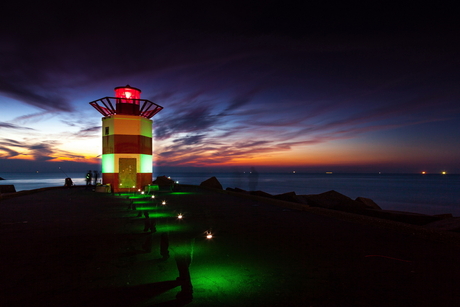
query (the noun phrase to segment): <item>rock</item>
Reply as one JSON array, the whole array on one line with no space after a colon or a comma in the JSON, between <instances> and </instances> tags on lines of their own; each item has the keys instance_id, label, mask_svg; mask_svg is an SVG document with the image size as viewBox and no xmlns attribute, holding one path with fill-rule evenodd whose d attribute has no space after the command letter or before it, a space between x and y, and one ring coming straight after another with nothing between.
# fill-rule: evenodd
<instances>
[{"instance_id":1,"label":"rock","mask_svg":"<svg viewBox=\"0 0 460 307\"><path fill-rule=\"evenodd\" d=\"M367 206L361 202L355 201L348 197L338 192L333 190L315 195L307 195L303 196L307 199L309 206L315 206L330 209L352 212L358 211L367 208Z\"/></svg>"},{"instance_id":2,"label":"rock","mask_svg":"<svg viewBox=\"0 0 460 307\"><path fill-rule=\"evenodd\" d=\"M273 198L280 200L293 202L300 203L302 202L298 199L298 198L295 192L287 192L289 193L277 194L279 195L274 195Z\"/></svg>"},{"instance_id":3,"label":"rock","mask_svg":"<svg viewBox=\"0 0 460 307\"><path fill-rule=\"evenodd\" d=\"M247 191L236 187L234 188L227 187L226 190L228 191L240 193L247 194L249 194L249 192Z\"/></svg>"},{"instance_id":4,"label":"rock","mask_svg":"<svg viewBox=\"0 0 460 307\"><path fill-rule=\"evenodd\" d=\"M358 197L354 200L356 201L364 204L367 208L381 210L381 208L371 199L362 197Z\"/></svg>"},{"instance_id":5,"label":"rock","mask_svg":"<svg viewBox=\"0 0 460 307\"><path fill-rule=\"evenodd\" d=\"M307 205L309 205L309 201L308 200L309 196L312 196L310 195L296 195L296 196L300 203Z\"/></svg>"},{"instance_id":6,"label":"rock","mask_svg":"<svg viewBox=\"0 0 460 307\"><path fill-rule=\"evenodd\" d=\"M172 190L175 184L173 180L165 176L158 176L157 179L152 182L153 185L158 185L159 189L162 190Z\"/></svg>"},{"instance_id":7,"label":"rock","mask_svg":"<svg viewBox=\"0 0 460 307\"><path fill-rule=\"evenodd\" d=\"M436 214L432 216L439 217L441 219L453 218L452 217L454 216L450 213L447 213L443 214Z\"/></svg>"},{"instance_id":8,"label":"rock","mask_svg":"<svg viewBox=\"0 0 460 307\"><path fill-rule=\"evenodd\" d=\"M435 216L416 213L410 212L399 211L389 210L382 210L366 209L361 211L358 213L368 216L384 219L415 225L419 225L420 226L424 225L440 220L441 218Z\"/></svg>"},{"instance_id":9,"label":"rock","mask_svg":"<svg viewBox=\"0 0 460 307\"><path fill-rule=\"evenodd\" d=\"M0 193L14 193L16 192L15 187L14 185L0 185Z\"/></svg>"},{"instance_id":10,"label":"rock","mask_svg":"<svg viewBox=\"0 0 460 307\"><path fill-rule=\"evenodd\" d=\"M270 194L263 191L251 191L250 194L253 195L263 197L272 198L274 197Z\"/></svg>"},{"instance_id":11,"label":"rock","mask_svg":"<svg viewBox=\"0 0 460 307\"><path fill-rule=\"evenodd\" d=\"M200 183L201 188L202 187L205 187L210 188L223 190L222 186L215 176L212 177Z\"/></svg>"},{"instance_id":12,"label":"rock","mask_svg":"<svg viewBox=\"0 0 460 307\"><path fill-rule=\"evenodd\" d=\"M6 180L4 178L0 177L0 180Z\"/></svg>"},{"instance_id":13,"label":"rock","mask_svg":"<svg viewBox=\"0 0 460 307\"><path fill-rule=\"evenodd\" d=\"M451 218L443 219L438 221L432 222L426 225L425 226L425 227L430 228L442 230L460 232L460 217L453 217Z\"/></svg>"}]
</instances>

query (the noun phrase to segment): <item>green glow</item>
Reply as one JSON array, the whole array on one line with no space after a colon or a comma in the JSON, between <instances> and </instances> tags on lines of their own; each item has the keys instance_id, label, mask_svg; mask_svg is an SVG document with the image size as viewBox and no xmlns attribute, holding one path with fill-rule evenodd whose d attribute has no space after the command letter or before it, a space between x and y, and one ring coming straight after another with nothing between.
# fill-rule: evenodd
<instances>
[{"instance_id":1,"label":"green glow","mask_svg":"<svg viewBox=\"0 0 460 307\"><path fill-rule=\"evenodd\" d=\"M149 217L154 218L168 218L175 217L176 215L172 213L158 212L156 212L149 215L151 216Z\"/></svg>"},{"instance_id":2,"label":"green glow","mask_svg":"<svg viewBox=\"0 0 460 307\"><path fill-rule=\"evenodd\" d=\"M152 198L148 198L144 196L146 195L138 194L122 193L121 196L128 197L130 199L143 199L148 200L146 199L150 199Z\"/></svg>"},{"instance_id":3,"label":"green glow","mask_svg":"<svg viewBox=\"0 0 460 307\"><path fill-rule=\"evenodd\" d=\"M234 291L236 292L241 291L240 284L243 284L245 279L249 279L247 275L249 274L239 266L225 265L227 266L221 264L217 265L208 264L201 270L193 272L193 283L195 287L201 287L207 289L221 289L222 292L230 293Z\"/></svg>"},{"instance_id":4,"label":"green glow","mask_svg":"<svg viewBox=\"0 0 460 307\"><path fill-rule=\"evenodd\" d=\"M154 207L150 206L146 206L138 207L138 204L136 204L136 210L145 211L151 211L158 210L160 208L153 206Z\"/></svg>"},{"instance_id":5,"label":"green glow","mask_svg":"<svg viewBox=\"0 0 460 307\"><path fill-rule=\"evenodd\" d=\"M161 233L162 232L175 232L182 231L184 228L184 226L177 224L161 224L156 226L157 232Z\"/></svg>"},{"instance_id":6,"label":"green glow","mask_svg":"<svg viewBox=\"0 0 460 307\"><path fill-rule=\"evenodd\" d=\"M142 154L140 154L140 173L152 173L152 168L153 168L152 164L153 160L152 159L152 155Z\"/></svg>"},{"instance_id":7,"label":"green glow","mask_svg":"<svg viewBox=\"0 0 460 307\"><path fill-rule=\"evenodd\" d=\"M173 192L168 194L175 195L192 195L197 194L199 193L189 192Z\"/></svg>"},{"instance_id":8,"label":"green glow","mask_svg":"<svg viewBox=\"0 0 460 307\"><path fill-rule=\"evenodd\" d=\"M102 172L105 173L115 173L115 162L114 164L115 159L115 155L113 154L103 154L102 157Z\"/></svg>"},{"instance_id":9,"label":"green glow","mask_svg":"<svg viewBox=\"0 0 460 307\"><path fill-rule=\"evenodd\" d=\"M134 200L133 202L136 204L150 204L155 203L155 201L149 200Z\"/></svg>"},{"instance_id":10,"label":"green glow","mask_svg":"<svg viewBox=\"0 0 460 307\"><path fill-rule=\"evenodd\" d=\"M150 137L151 139L152 135L152 120L147 120L149 119L140 118L142 119L140 123L140 132L142 136Z\"/></svg>"}]
</instances>

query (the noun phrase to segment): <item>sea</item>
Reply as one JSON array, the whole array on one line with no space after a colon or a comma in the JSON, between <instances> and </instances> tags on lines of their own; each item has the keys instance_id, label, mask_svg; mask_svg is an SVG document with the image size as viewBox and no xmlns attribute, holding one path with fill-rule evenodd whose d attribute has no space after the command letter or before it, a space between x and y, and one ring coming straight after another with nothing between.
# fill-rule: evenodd
<instances>
[{"instance_id":1,"label":"sea","mask_svg":"<svg viewBox=\"0 0 460 307\"><path fill-rule=\"evenodd\" d=\"M180 184L198 185L206 179L215 176L222 185L224 189L228 187L233 188L237 187L246 190L260 190L274 195L290 192L294 192L298 195L317 194L332 190L334 190L351 198L362 197L370 198L383 209L428 214L441 214L450 213L454 216L460 217L460 175L454 174L386 174L382 173L372 174L312 173L255 173L203 173L189 172L177 173L154 174L154 178L160 175L166 175ZM29 190L47 187L63 186L66 177L71 177L75 185L85 185L85 173L0 173L0 177L6 180L0 180L0 185L7 185L11 184L15 186L16 191Z\"/></svg>"}]
</instances>

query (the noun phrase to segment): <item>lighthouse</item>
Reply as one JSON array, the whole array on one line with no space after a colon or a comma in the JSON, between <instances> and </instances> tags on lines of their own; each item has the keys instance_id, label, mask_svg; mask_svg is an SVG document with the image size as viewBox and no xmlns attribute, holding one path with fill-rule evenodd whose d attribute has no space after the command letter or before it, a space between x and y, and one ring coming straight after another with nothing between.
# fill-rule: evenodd
<instances>
[{"instance_id":1,"label":"lighthouse","mask_svg":"<svg viewBox=\"0 0 460 307\"><path fill-rule=\"evenodd\" d=\"M103 184L111 184L113 192L128 192L141 189L152 182L152 155L153 151L152 140L152 122L151 118L164 108L148 100L140 98L141 90L137 88L128 85L115 88L115 97L105 97L88 103L103 115L102 120L102 176Z\"/></svg>"}]
</instances>

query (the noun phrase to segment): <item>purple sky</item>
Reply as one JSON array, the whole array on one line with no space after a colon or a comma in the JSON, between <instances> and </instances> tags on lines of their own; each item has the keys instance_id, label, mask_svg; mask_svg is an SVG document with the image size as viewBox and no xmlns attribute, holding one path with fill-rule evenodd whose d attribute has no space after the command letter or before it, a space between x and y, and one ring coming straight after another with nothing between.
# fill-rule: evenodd
<instances>
[{"instance_id":1,"label":"purple sky","mask_svg":"<svg viewBox=\"0 0 460 307\"><path fill-rule=\"evenodd\" d=\"M87 162L97 162L101 153L100 114L87 103L113 94L113 87L129 84L142 90L142 97L165 107L154 119L155 147L155 164L165 168L211 167L215 169L238 166L242 169L257 166L261 170L275 170L377 172L438 172L460 173L459 36L458 17L453 7L444 4L428 5L369 1L355 4L324 2L299 6L286 1L231 1L218 4L214 1L190 1L187 6L179 3L157 4L153 1L123 3L124 5L62 1L47 5L42 2L36 4L12 3L6 5L1 23L0 50L0 171L55 170L60 165L74 169L87 169Z\"/></svg>"}]
</instances>

